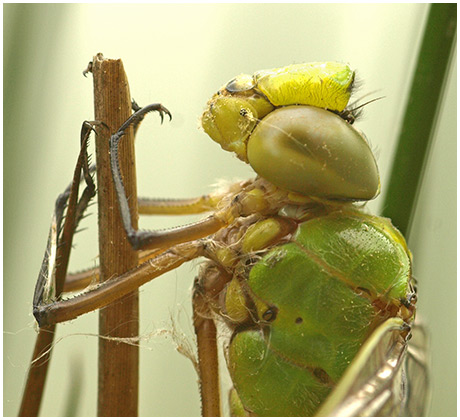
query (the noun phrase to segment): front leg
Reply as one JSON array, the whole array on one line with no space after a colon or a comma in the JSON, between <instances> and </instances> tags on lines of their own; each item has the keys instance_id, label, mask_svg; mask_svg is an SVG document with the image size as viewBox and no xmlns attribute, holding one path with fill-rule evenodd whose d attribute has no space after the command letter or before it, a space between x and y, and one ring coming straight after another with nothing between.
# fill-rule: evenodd
<instances>
[{"instance_id":1,"label":"front leg","mask_svg":"<svg viewBox=\"0 0 460 420\"><path fill-rule=\"evenodd\" d=\"M169 111L160 104L151 104L139 110L129 117L116 133L112 135L110 139L111 169L123 224L129 241L135 250L144 249L163 248L176 244L202 238L211 234L223 227L226 223L215 215L213 215L201 221L188 225L160 231L143 231L134 229L131 218L128 201L123 183L119 166L118 153L118 145L126 130L130 125L135 124L139 121L148 113L152 111L158 111L163 122L164 114L168 115L171 120L171 115Z\"/></svg>"}]
</instances>

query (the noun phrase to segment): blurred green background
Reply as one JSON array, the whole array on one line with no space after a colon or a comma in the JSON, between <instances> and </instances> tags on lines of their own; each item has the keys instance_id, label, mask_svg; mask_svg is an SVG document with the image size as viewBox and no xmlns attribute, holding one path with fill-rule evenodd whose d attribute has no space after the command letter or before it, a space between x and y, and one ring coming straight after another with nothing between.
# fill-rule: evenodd
<instances>
[{"instance_id":1,"label":"blurred green background","mask_svg":"<svg viewBox=\"0 0 460 420\"><path fill-rule=\"evenodd\" d=\"M92 80L81 75L93 55L102 51L107 58L122 58L130 81L131 95L142 105L160 101L172 111L174 119L160 128L158 116L149 117L137 135L138 195L162 197L189 197L209 192L217 180L253 177L251 169L213 143L196 127L207 100L222 84L238 74L295 63L332 60L349 62L362 82L356 97L375 91L370 97L385 95L385 99L368 106L356 126L367 134L378 161L383 189L386 183L429 4L288 4L208 4L140 5L4 4L4 406L4 416L16 416L35 337L35 323L31 312L33 291L45 248L54 200L70 181L79 149L79 133L82 121L93 119ZM418 281L420 317L428 327L431 336L432 402L429 414L436 416L456 416L456 319L456 55L454 56L439 121L420 194L409 244L414 256L414 274ZM177 343L193 345L189 294L198 263L190 264L141 288L141 371L140 416L199 416L197 376L191 363L174 349ZM76 415L89 416L96 414L97 314L90 314L58 327L58 336L41 414L47 416L64 415L69 394L82 382L82 398ZM77 236L71 266L73 270L97 265L95 214L82 225L89 228ZM185 223L189 218L158 217L140 220L142 228L163 227ZM381 202L378 198L369 205L370 210L379 213ZM175 342L169 338L172 332L178 337Z\"/></svg>"}]
</instances>

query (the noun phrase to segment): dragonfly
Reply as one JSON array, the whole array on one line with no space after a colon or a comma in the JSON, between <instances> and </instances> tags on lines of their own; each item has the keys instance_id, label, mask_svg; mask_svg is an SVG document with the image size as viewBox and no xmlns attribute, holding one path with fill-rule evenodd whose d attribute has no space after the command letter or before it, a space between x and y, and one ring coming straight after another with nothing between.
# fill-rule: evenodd
<instances>
[{"instance_id":1,"label":"dragonfly","mask_svg":"<svg viewBox=\"0 0 460 420\"><path fill-rule=\"evenodd\" d=\"M139 124L149 112L171 117L170 113L161 103L138 108L110 139L111 169L125 231L133 248L142 252L141 264L136 268L66 300L56 296L52 286L53 256L58 245L64 205L69 199L70 189L58 200L48 243L48 250L36 289L33 311L39 326L48 326L69 320L104 306L184 263L202 257L206 258L194 283L192 298L194 327L196 335L200 392L203 416L220 416L222 403L220 395L218 345L223 347L232 386L228 396L231 416L294 416L423 415L427 392L424 330L415 324L417 294L412 272L412 257L404 238L388 219L368 214L363 204L379 195L380 181L377 165L365 135L353 126L359 111L349 105L356 73L346 64L331 62L292 65L238 76L227 83L210 99L201 120L205 132L224 149L250 165L258 175L253 179L234 183L207 195L192 199L154 199L139 201L140 214L182 214L211 213L206 218L191 224L171 229L146 231L134 229L118 161L118 146L128 128ZM94 190L90 174L94 169L85 164L87 139L93 127L87 126L82 132L82 150L79 161L89 192L76 206L74 217L78 222ZM73 276L74 283L85 284L87 272Z\"/></svg>"}]
</instances>

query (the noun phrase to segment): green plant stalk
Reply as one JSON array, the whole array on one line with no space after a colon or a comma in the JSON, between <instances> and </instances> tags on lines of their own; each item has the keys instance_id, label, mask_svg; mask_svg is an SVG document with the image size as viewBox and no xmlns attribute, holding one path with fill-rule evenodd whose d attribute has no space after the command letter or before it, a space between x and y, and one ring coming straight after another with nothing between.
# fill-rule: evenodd
<instances>
[{"instance_id":1,"label":"green plant stalk","mask_svg":"<svg viewBox=\"0 0 460 420\"><path fill-rule=\"evenodd\" d=\"M384 198L382 213L385 217L389 217L393 223L404 235L408 235L418 193L422 178L424 166L434 131L444 86L447 79L452 47L456 38L456 4L431 4L425 31L420 50L406 110L393 162L390 180Z\"/></svg>"}]
</instances>

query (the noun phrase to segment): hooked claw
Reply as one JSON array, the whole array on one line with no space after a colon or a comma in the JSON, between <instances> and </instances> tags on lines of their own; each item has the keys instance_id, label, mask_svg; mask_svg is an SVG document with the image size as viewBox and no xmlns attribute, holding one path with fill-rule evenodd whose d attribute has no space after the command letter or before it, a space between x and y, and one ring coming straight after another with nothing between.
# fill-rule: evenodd
<instances>
[{"instance_id":1,"label":"hooked claw","mask_svg":"<svg viewBox=\"0 0 460 420\"><path fill-rule=\"evenodd\" d=\"M160 106L160 108L156 110L159 112L161 120L161 123L163 123L164 119L164 114L168 115L171 122L172 118L172 115L168 109L163 106L164 105L159 104Z\"/></svg>"}]
</instances>

